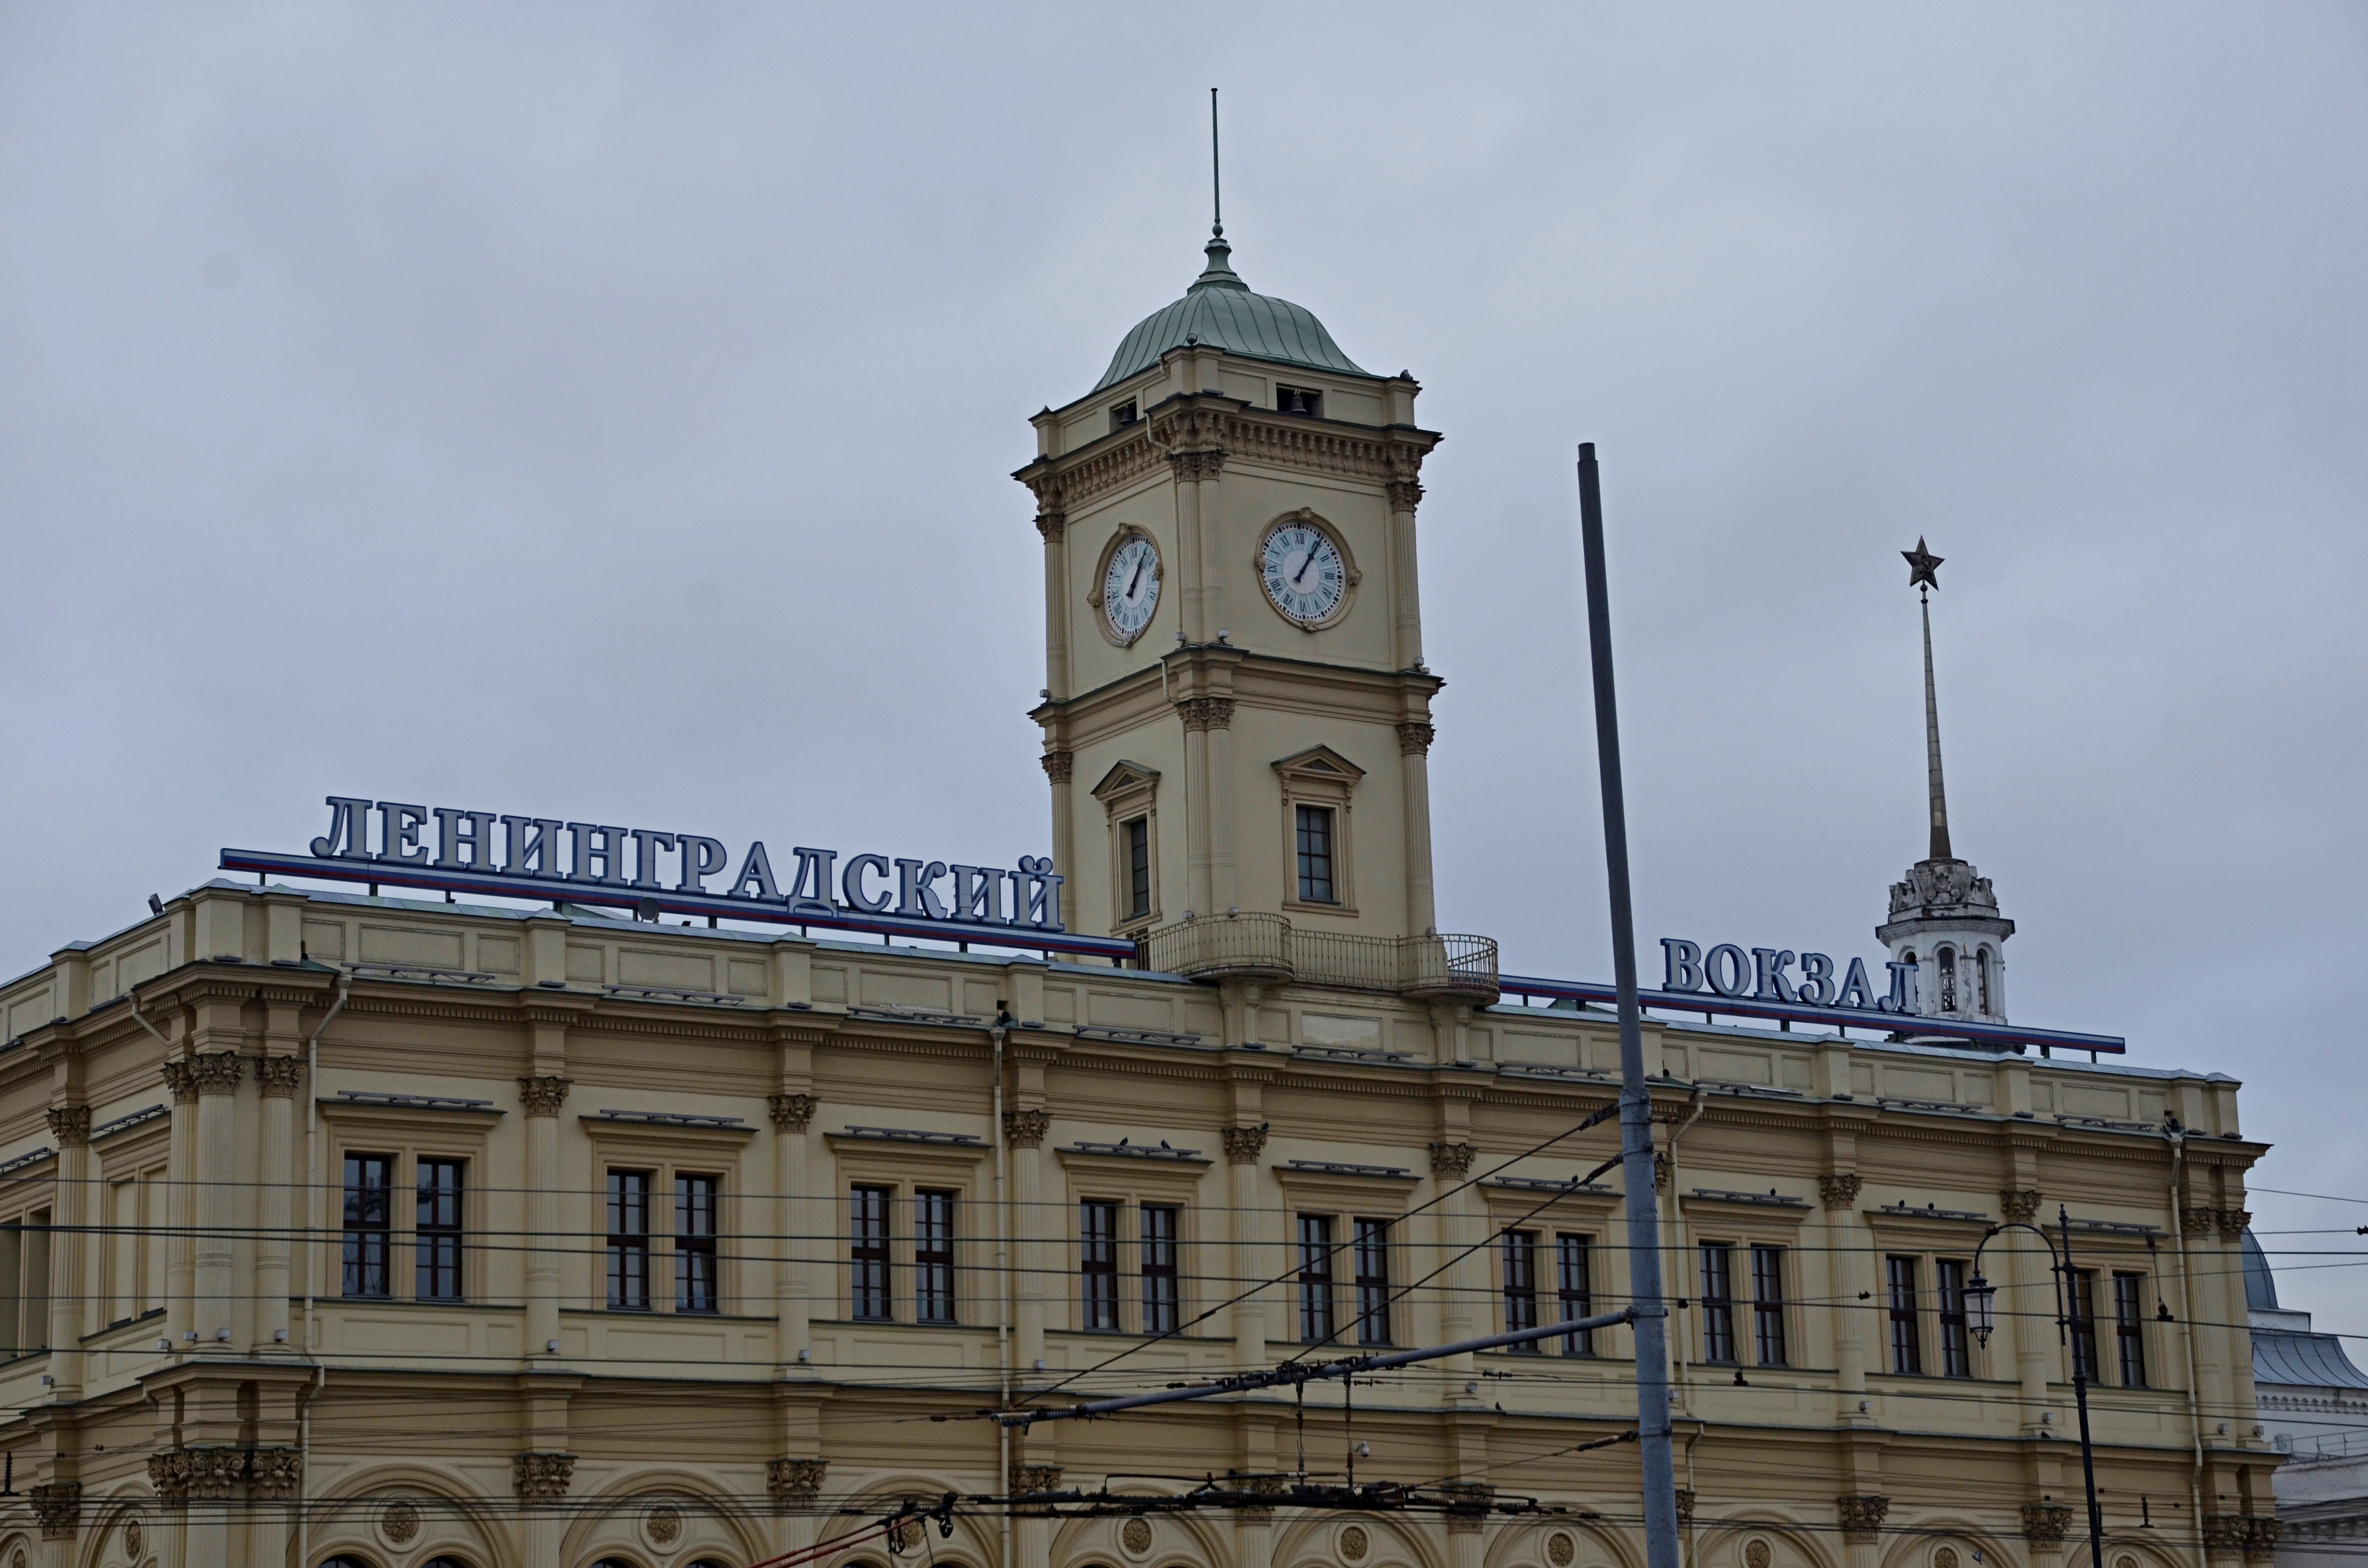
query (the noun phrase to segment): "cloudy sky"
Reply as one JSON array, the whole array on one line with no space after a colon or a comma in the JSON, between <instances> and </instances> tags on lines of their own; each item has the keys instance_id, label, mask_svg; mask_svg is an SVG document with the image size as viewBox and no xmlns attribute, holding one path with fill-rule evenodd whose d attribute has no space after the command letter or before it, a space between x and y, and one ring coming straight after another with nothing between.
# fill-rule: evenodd
<instances>
[{"instance_id":1,"label":"cloudy sky","mask_svg":"<svg viewBox=\"0 0 2368 1568\"><path fill-rule=\"evenodd\" d=\"M1086 392L1129 325L1182 291L1206 229L1206 88L1226 89L1228 233L1250 285L1312 307L1360 364L1417 376L1440 449L1423 515L1429 657L1447 678L1433 762L1441 924L1500 937L1510 970L1609 978L1569 460L1586 438L1604 455L1641 932L1872 955L1887 884L1923 852L1916 609L1897 552L1922 536L1945 558L1935 622L1955 838L2015 917L2010 1004L2020 1021L2128 1035L2134 1062L2241 1075L2249 1131L2275 1141L2253 1207L2275 1248L2352 1250L2368 1212L2357 1001L2368 937L2361 825L2368 426L2368 11L2301 0L2279 6L1288 7L1245 25L1138 6L0 6L0 515L8 566L0 675L8 747L0 971L15 973L208 876L222 845L301 850L333 792L1005 861L1049 841L1030 702L1041 681L1039 545L1012 470L1033 453L1027 415ZM2361 1268L2294 1256L2284 1286L2328 1325L2368 1335Z\"/></svg>"}]
</instances>

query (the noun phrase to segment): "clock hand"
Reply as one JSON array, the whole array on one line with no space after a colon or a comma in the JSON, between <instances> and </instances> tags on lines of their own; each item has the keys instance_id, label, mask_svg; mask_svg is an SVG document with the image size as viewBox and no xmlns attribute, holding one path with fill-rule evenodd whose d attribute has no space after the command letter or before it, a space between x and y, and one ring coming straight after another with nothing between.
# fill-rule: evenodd
<instances>
[{"instance_id":1,"label":"clock hand","mask_svg":"<svg viewBox=\"0 0 2368 1568\"><path fill-rule=\"evenodd\" d=\"M1121 597L1131 602L1135 597L1136 588L1140 582L1146 561L1145 557L1138 556L1136 566L1128 586Z\"/></svg>"},{"instance_id":2,"label":"clock hand","mask_svg":"<svg viewBox=\"0 0 2368 1568\"><path fill-rule=\"evenodd\" d=\"M1316 555L1316 548L1311 545L1302 566L1292 579L1292 585L1297 588L1309 567L1313 564Z\"/></svg>"}]
</instances>

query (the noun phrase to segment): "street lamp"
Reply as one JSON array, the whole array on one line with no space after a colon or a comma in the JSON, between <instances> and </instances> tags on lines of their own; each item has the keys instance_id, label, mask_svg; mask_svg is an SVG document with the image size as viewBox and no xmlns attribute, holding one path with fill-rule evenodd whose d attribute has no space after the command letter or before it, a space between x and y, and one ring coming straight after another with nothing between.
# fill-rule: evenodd
<instances>
[{"instance_id":1,"label":"street lamp","mask_svg":"<svg viewBox=\"0 0 2368 1568\"><path fill-rule=\"evenodd\" d=\"M2059 1204L2059 1243L2040 1227L2021 1221L1989 1227L1975 1253L1969 1279L1962 1294L1969 1331L1985 1349L1995 1326L1996 1287L1980 1274L1980 1255L1989 1240L2009 1230L2029 1230L2047 1247L2056 1282L2058 1341L2073 1345L2072 1365L2091 1549L2091 1568L2103 1568L2102 1523L2096 1485L2088 1400L2089 1359L2094 1354L2093 1320L2085 1324L2089 1337L2084 1340L2078 1277L2075 1273L2066 1209Z\"/></svg>"}]
</instances>

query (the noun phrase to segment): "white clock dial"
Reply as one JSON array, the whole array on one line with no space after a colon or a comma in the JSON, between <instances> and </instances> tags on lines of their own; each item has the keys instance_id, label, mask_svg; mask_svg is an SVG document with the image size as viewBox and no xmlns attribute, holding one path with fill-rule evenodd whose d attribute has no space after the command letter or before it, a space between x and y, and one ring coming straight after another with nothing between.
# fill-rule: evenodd
<instances>
[{"instance_id":1,"label":"white clock dial","mask_svg":"<svg viewBox=\"0 0 2368 1568\"><path fill-rule=\"evenodd\" d=\"M1260 576L1266 592L1279 611L1298 625L1312 626L1324 622L1338 609L1348 585L1346 567L1337 546L1323 530L1304 523L1292 523L1275 528L1266 539L1260 560Z\"/></svg>"},{"instance_id":2,"label":"white clock dial","mask_svg":"<svg viewBox=\"0 0 2368 1568\"><path fill-rule=\"evenodd\" d=\"M1160 585L1160 562L1156 546L1150 539L1139 534L1130 537L1112 552L1101 587L1102 611L1113 636L1122 644L1135 641L1150 623L1158 599Z\"/></svg>"}]
</instances>

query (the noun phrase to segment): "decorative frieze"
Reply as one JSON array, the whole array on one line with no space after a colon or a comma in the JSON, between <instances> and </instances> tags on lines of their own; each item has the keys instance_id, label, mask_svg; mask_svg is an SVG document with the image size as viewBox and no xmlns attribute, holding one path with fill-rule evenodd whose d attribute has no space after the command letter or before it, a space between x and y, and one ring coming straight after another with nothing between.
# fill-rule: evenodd
<instances>
[{"instance_id":1,"label":"decorative frieze","mask_svg":"<svg viewBox=\"0 0 2368 1568\"><path fill-rule=\"evenodd\" d=\"M1460 1178L1468 1175L1476 1155L1476 1146L1467 1142L1435 1142L1429 1145L1431 1173L1435 1176L1447 1176Z\"/></svg>"},{"instance_id":2,"label":"decorative frieze","mask_svg":"<svg viewBox=\"0 0 2368 1568\"><path fill-rule=\"evenodd\" d=\"M2073 1513L2068 1506L2051 1501L2025 1504L2021 1509L2024 1536L2029 1541L2039 1544L2060 1544L2067 1538Z\"/></svg>"},{"instance_id":3,"label":"decorative frieze","mask_svg":"<svg viewBox=\"0 0 2368 1568\"><path fill-rule=\"evenodd\" d=\"M88 1144L92 1121L92 1110L86 1106L60 1106L49 1108L46 1114L47 1126L61 1148L84 1146Z\"/></svg>"},{"instance_id":4,"label":"decorative frieze","mask_svg":"<svg viewBox=\"0 0 2368 1568\"><path fill-rule=\"evenodd\" d=\"M257 1079L263 1096L271 1098L290 1098L295 1095L302 1072L302 1061L296 1056L267 1056L257 1060L256 1064Z\"/></svg>"},{"instance_id":5,"label":"decorative frieze","mask_svg":"<svg viewBox=\"0 0 2368 1568\"><path fill-rule=\"evenodd\" d=\"M245 1059L234 1051L206 1052L188 1060L197 1090L200 1096L231 1094L235 1091L244 1075Z\"/></svg>"},{"instance_id":6,"label":"decorative frieze","mask_svg":"<svg viewBox=\"0 0 2368 1568\"><path fill-rule=\"evenodd\" d=\"M818 1096L809 1093L777 1093L768 1096L768 1117L776 1131L802 1133L807 1131L818 1108Z\"/></svg>"},{"instance_id":7,"label":"decorative frieze","mask_svg":"<svg viewBox=\"0 0 2368 1568\"><path fill-rule=\"evenodd\" d=\"M32 1508L43 1539L54 1540L72 1540L79 1531L82 1484L74 1482L52 1482L33 1485L28 1489L27 1497Z\"/></svg>"},{"instance_id":8,"label":"decorative frieze","mask_svg":"<svg viewBox=\"0 0 2368 1568\"><path fill-rule=\"evenodd\" d=\"M1266 1145L1269 1133L1268 1125L1263 1123L1253 1125L1235 1125L1221 1129L1221 1138L1229 1165L1248 1165L1257 1164Z\"/></svg>"},{"instance_id":9,"label":"decorative frieze","mask_svg":"<svg viewBox=\"0 0 2368 1568\"><path fill-rule=\"evenodd\" d=\"M787 1505L801 1506L813 1504L819 1496L830 1461L817 1458L785 1457L769 1460L767 1469L767 1489L778 1502Z\"/></svg>"},{"instance_id":10,"label":"decorative frieze","mask_svg":"<svg viewBox=\"0 0 2368 1568\"><path fill-rule=\"evenodd\" d=\"M2001 1189L1999 1194L2002 1215L2010 1222L2032 1222L2038 1213L2042 1200L2042 1192L2035 1188Z\"/></svg>"},{"instance_id":11,"label":"decorative frieze","mask_svg":"<svg viewBox=\"0 0 2368 1568\"><path fill-rule=\"evenodd\" d=\"M1236 703L1234 699L1195 698L1178 701L1175 705L1181 716L1184 727L1189 732L1202 732L1229 729Z\"/></svg>"},{"instance_id":12,"label":"decorative frieze","mask_svg":"<svg viewBox=\"0 0 2368 1568\"><path fill-rule=\"evenodd\" d=\"M1890 1505L1890 1498L1871 1493L1840 1495L1835 1500L1844 1542L1855 1545L1870 1545L1877 1541Z\"/></svg>"},{"instance_id":13,"label":"decorative frieze","mask_svg":"<svg viewBox=\"0 0 2368 1568\"><path fill-rule=\"evenodd\" d=\"M1822 1206L1829 1210L1847 1210L1856 1205L1862 1188L1862 1179L1856 1172L1836 1172L1818 1176L1818 1186Z\"/></svg>"},{"instance_id":14,"label":"decorative frieze","mask_svg":"<svg viewBox=\"0 0 2368 1568\"><path fill-rule=\"evenodd\" d=\"M522 1107L529 1116L557 1117L568 1095L572 1079L555 1075L536 1075L519 1077Z\"/></svg>"},{"instance_id":15,"label":"decorative frieze","mask_svg":"<svg viewBox=\"0 0 2368 1568\"><path fill-rule=\"evenodd\" d=\"M1407 722L1397 724L1396 729L1402 756L1427 755L1434 742L1436 733L1434 726L1426 722Z\"/></svg>"},{"instance_id":16,"label":"decorative frieze","mask_svg":"<svg viewBox=\"0 0 2368 1568\"><path fill-rule=\"evenodd\" d=\"M1040 763L1049 780L1056 784L1067 781L1072 777L1074 763L1074 752L1064 749L1054 749L1043 753L1040 757Z\"/></svg>"},{"instance_id":17,"label":"decorative frieze","mask_svg":"<svg viewBox=\"0 0 2368 1568\"><path fill-rule=\"evenodd\" d=\"M542 1451L529 1451L513 1455L513 1483L516 1493L521 1499L555 1499L566 1496L570 1488L576 1457L571 1453Z\"/></svg>"},{"instance_id":18,"label":"decorative frieze","mask_svg":"<svg viewBox=\"0 0 2368 1568\"><path fill-rule=\"evenodd\" d=\"M1006 1140L1010 1148L1034 1150L1042 1147L1049 1131L1050 1116L1048 1112L1041 1108L1007 1110L1004 1114L1004 1128Z\"/></svg>"}]
</instances>

